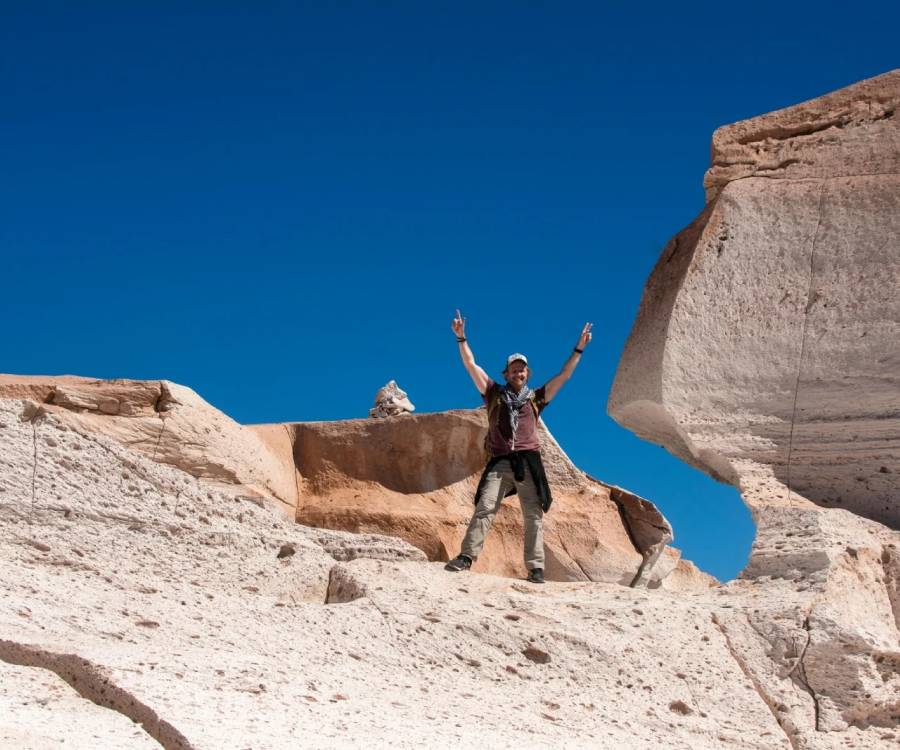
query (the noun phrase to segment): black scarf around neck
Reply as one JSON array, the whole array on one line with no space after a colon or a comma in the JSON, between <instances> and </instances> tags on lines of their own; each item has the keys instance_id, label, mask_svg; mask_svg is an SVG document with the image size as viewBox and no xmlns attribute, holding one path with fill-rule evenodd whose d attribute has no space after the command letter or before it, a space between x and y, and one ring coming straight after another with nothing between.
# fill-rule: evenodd
<instances>
[{"instance_id":1,"label":"black scarf around neck","mask_svg":"<svg viewBox=\"0 0 900 750\"><path fill-rule=\"evenodd\" d=\"M519 416L520 409L532 398L534 392L526 385L517 393L507 384L502 390L501 396L509 411L513 440L514 442L518 428Z\"/></svg>"}]
</instances>

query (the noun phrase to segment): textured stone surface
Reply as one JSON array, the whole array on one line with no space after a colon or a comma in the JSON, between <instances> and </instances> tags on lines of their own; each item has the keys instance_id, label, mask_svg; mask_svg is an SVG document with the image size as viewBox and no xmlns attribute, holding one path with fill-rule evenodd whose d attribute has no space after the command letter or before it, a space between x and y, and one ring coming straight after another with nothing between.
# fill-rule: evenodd
<instances>
[{"instance_id":1,"label":"textured stone surface","mask_svg":"<svg viewBox=\"0 0 900 750\"><path fill-rule=\"evenodd\" d=\"M298 474L304 477L296 520L312 526L397 535L424 551L431 560L446 560L456 555L472 511L477 483L486 461L483 442L486 427L484 410L464 410L372 420L285 424L292 437ZM655 563L672 534L669 524L652 503L588 477L571 462L543 425L540 429L545 466L554 496L554 505L545 517L546 575L552 580L591 580L655 586L670 568ZM524 578L523 531L517 497L505 500L474 570ZM281 434L271 424L255 427L261 436Z\"/></svg>"},{"instance_id":2,"label":"textured stone surface","mask_svg":"<svg viewBox=\"0 0 900 750\"><path fill-rule=\"evenodd\" d=\"M280 460L258 436L209 404L189 388L169 381L100 380L70 376L51 377L0 375L0 397L27 398L42 403L48 412L68 412L71 424L86 433L105 435L160 462L170 464L208 482L242 486L247 493L266 497L283 507L286 514L291 515L295 505L298 482L291 465Z\"/></svg>"},{"instance_id":3,"label":"textured stone surface","mask_svg":"<svg viewBox=\"0 0 900 750\"><path fill-rule=\"evenodd\" d=\"M713 199L728 182L752 176L786 179L853 177L868 175L900 173L900 130L896 127L900 103L900 70L895 70L801 104L720 128L713 135L712 164L704 179L708 197Z\"/></svg>"},{"instance_id":4,"label":"textured stone surface","mask_svg":"<svg viewBox=\"0 0 900 750\"><path fill-rule=\"evenodd\" d=\"M101 381L84 378L0 375L0 395L33 399L83 435L103 435L158 462L185 470L209 487L228 488L266 500L290 518L317 527L388 534L406 539L436 561L455 556L471 511L476 482L485 463L483 410L396 417L323 423L242 426L200 398L193 390L169 381ZM547 523L547 575L554 580L598 580L656 586L671 567L656 564L671 535L671 527L651 502L589 478L574 466L547 430L541 430L549 478L557 499ZM517 507L504 507L478 566L479 571L523 577L521 517ZM518 504L513 497L504 506Z\"/></svg>"},{"instance_id":5,"label":"textured stone surface","mask_svg":"<svg viewBox=\"0 0 900 750\"><path fill-rule=\"evenodd\" d=\"M160 746L142 728L120 713L99 706L83 697L54 673L49 670L19 666L0 660L0 747L18 750L44 750L48 748L61 747L77 750L96 750L102 748L112 750L157 750Z\"/></svg>"},{"instance_id":6,"label":"textured stone surface","mask_svg":"<svg viewBox=\"0 0 900 750\"><path fill-rule=\"evenodd\" d=\"M813 102L718 130L713 155L733 143L764 161L767 147L800 153L799 161L780 168L735 173L729 182L714 165L715 196L697 220L667 245L648 282L638 317L624 352L609 401L609 413L620 423L713 475L740 486L738 467L747 461L770 467L779 481L822 506L845 508L895 527L900 526L900 295L900 144L900 113L893 106L900 98L900 73L894 72ZM809 136L797 130L804 121L815 131ZM822 122L843 123L820 129ZM878 111L879 117L855 114Z\"/></svg>"},{"instance_id":7,"label":"textured stone surface","mask_svg":"<svg viewBox=\"0 0 900 750\"><path fill-rule=\"evenodd\" d=\"M11 677L1 692L5 703L28 702L28 710L0 713L0 737L52 736L58 723L47 724L45 736L27 723L38 716L32 702L53 700L61 679L78 686L83 706L71 695L71 746L127 746L138 720L146 733L167 748L338 748L362 744L403 748L477 743L486 747L522 746L715 748L725 743L741 748L787 747L784 735L732 656L706 605L667 594L593 582L534 586L507 578L443 572L439 563L416 562L417 552L400 541L300 527L244 496L209 488L174 467L158 464L102 436L86 436L71 428L63 414L49 414L26 402L0 399L0 667ZM117 722L90 725L93 714L110 709L122 715ZM364 548L379 561L339 551Z\"/></svg>"},{"instance_id":8,"label":"textured stone surface","mask_svg":"<svg viewBox=\"0 0 900 750\"><path fill-rule=\"evenodd\" d=\"M713 138L713 165L707 174L708 204L699 217L667 245L651 275L609 399L609 412L617 421L714 476L738 486L759 528L749 563L739 580L708 591L714 618L732 654L795 748L890 747L900 742L900 592L898 588L900 504L900 274L900 73L893 72L810 102L721 129ZM672 573L662 584L677 590L681 576Z\"/></svg>"},{"instance_id":9,"label":"textured stone surface","mask_svg":"<svg viewBox=\"0 0 900 750\"><path fill-rule=\"evenodd\" d=\"M182 470L151 460L102 435L85 434L67 411L48 413L38 403L0 399L0 739L49 744L71 716L66 739L72 747L137 746L136 727L166 748L421 746L622 748L893 748L895 720L889 697L896 690L897 645L891 641L891 617L898 617L900 566L882 526L835 510L855 524L852 551L845 522L827 529L814 505L803 525L791 520L797 509L784 509L783 522L802 535L811 552L802 558L783 547L784 529L762 528L757 555L768 571L792 570L792 575L723 586L689 579L676 593L599 582L552 583L539 587L512 578L449 573L398 539L297 526L241 488L212 488ZM676 567L670 583L688 579L704 577L665 552L665 567Z\"/></svg>"},{"instance_id":10,"label":"textured stone surface","mask_svg":"<svg viewBox=\"0 0 900 750\"><path fill-rule=\"evenodd\" d=\"M376 394L373 407L369 411L369 416L373 418L384 418L415 412L415 407L409 399L408 394L397 385L396 381L390 380L387 384L378 390Z\"/></svg>"}]
</instances>

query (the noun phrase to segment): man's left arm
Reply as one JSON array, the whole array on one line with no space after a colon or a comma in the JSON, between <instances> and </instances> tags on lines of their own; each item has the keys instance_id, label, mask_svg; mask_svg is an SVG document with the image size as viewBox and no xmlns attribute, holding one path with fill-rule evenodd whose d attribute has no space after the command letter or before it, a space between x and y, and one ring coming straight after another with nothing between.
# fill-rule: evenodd
<instances>
[{"instance_id":1,"label":"man's left arm","mask_svg":"<svg viewBox=\"0 0 900 750\"><path fill-rule=\"evenodd\" d=\"M591 331L592 323L586 323L582 331L576 346L565 363L560 373L555 376L548 381L545 386L545 402L550 402L572 375L580 360L581 354L585 348L590 342L592 337Z\"/></svg>"}]
</instances>

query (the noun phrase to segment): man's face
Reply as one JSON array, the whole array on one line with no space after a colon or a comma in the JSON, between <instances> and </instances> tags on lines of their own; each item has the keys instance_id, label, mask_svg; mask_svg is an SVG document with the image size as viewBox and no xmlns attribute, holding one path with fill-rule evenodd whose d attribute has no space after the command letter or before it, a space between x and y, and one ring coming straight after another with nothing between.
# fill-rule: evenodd
<instances>
[{"instance_id":1,"label":"man's face","mask_svg":"<svg viewBox=\"0 0 900 750\"><path fill-rule=\"evenodd\" d=\"M529 372L527 365L519 359L510 364L504 374L508 383L514 390L519 391L527 383Z\"/></svg>"}]
</instances>

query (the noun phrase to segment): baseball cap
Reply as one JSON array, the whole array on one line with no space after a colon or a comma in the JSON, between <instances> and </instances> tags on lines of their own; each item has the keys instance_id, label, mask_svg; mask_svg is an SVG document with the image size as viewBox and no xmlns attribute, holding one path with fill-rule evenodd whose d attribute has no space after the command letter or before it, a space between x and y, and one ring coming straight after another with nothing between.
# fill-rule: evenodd
<instances>
[{"instance_id":1,"label":"baseball cap","mask_svg":"<svg viewBox=\"0 0 900 750\"><path fill-rule=\"evenodd\" d=\"M528 361L525 355L520 353L512 353L507 359L506 365L507 369L514 361L523 361L528 366Z\"/></svg>"}]
</instances>

